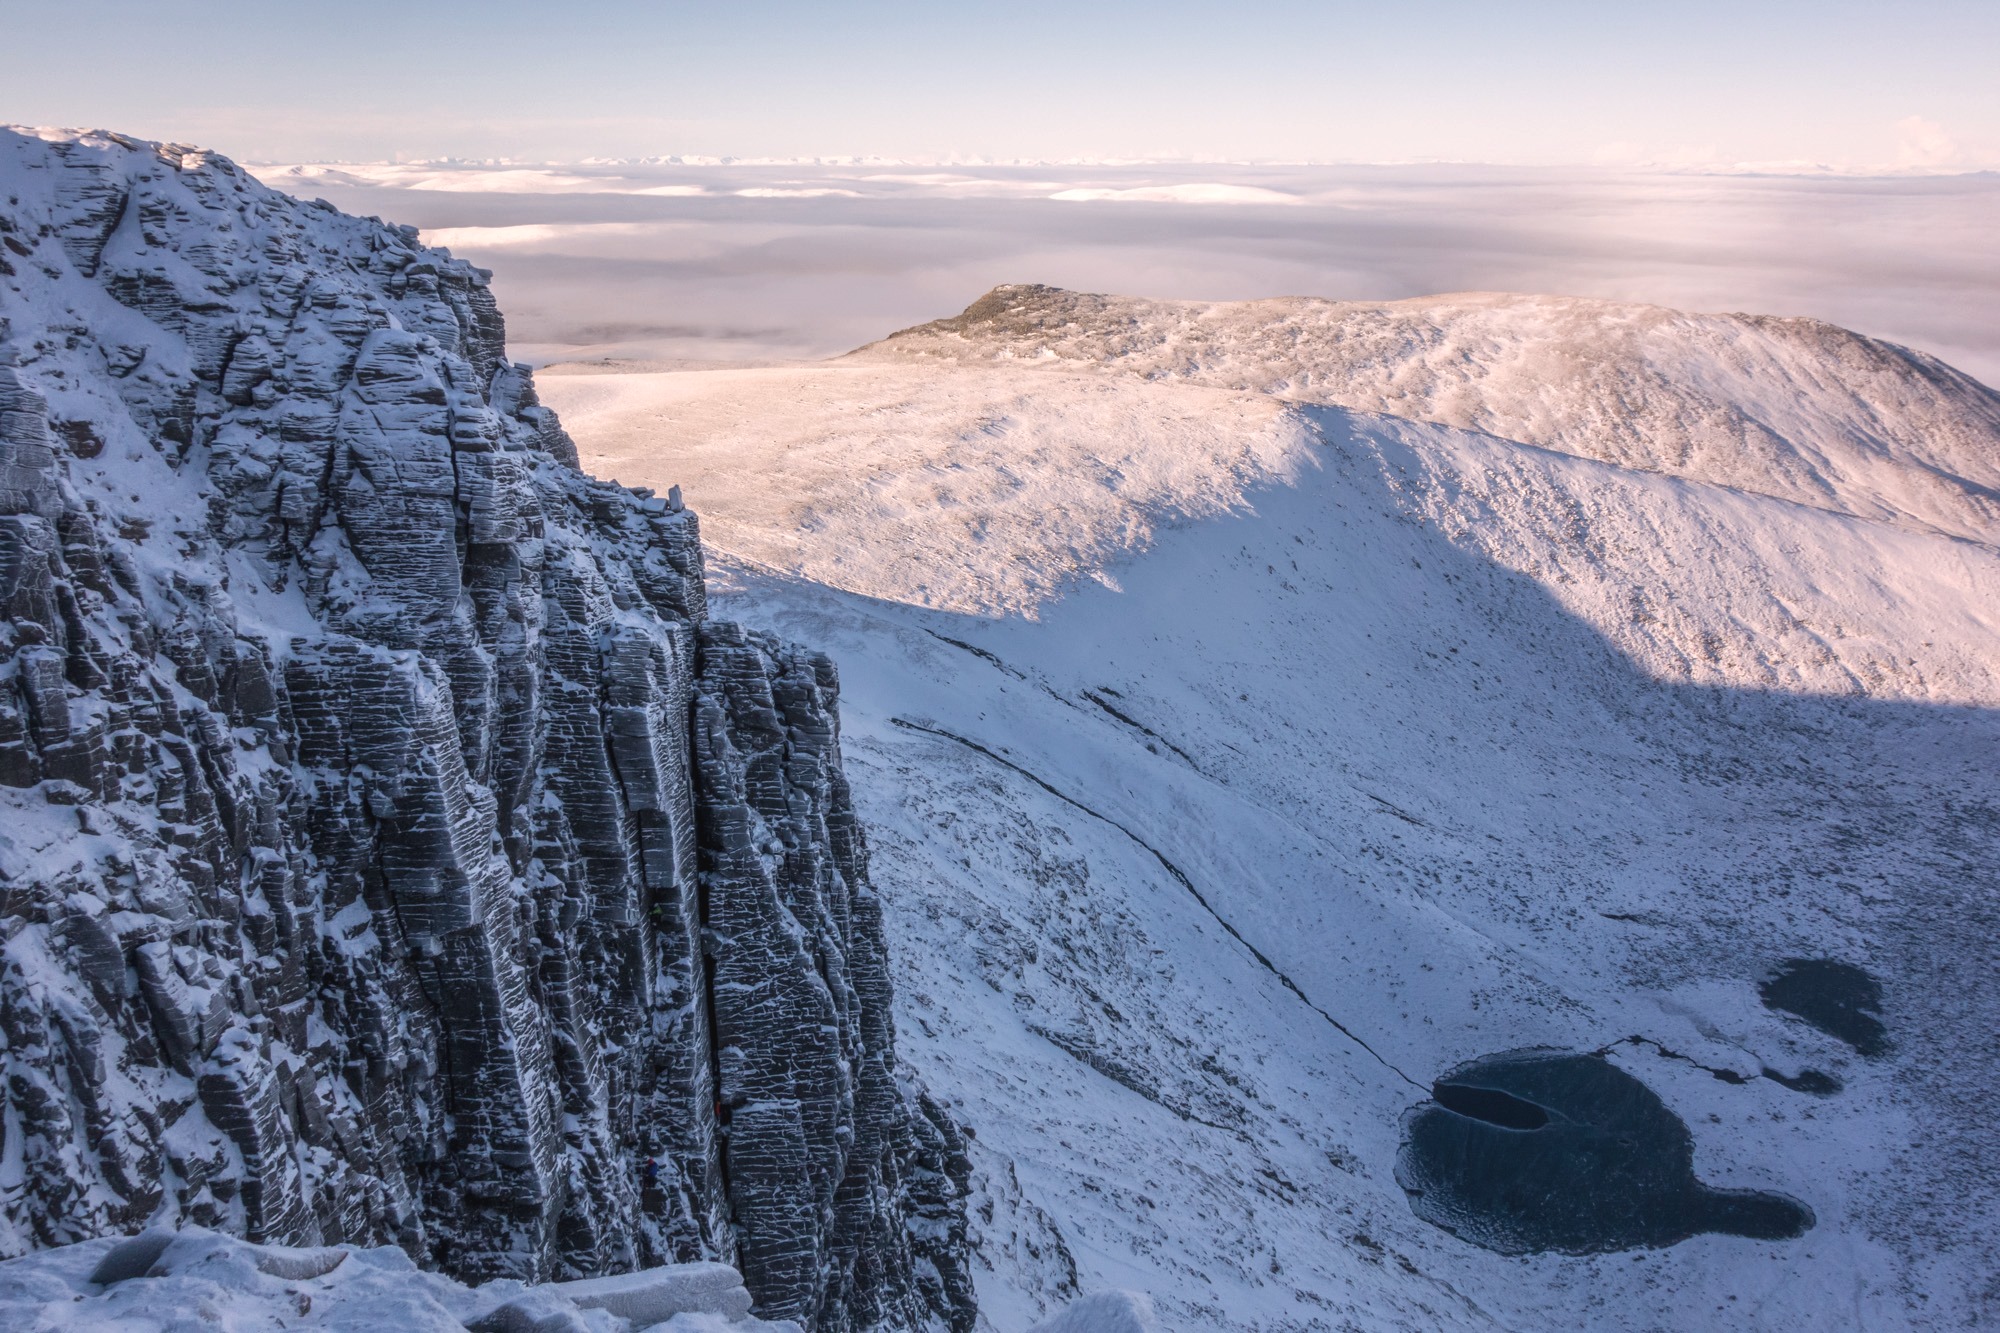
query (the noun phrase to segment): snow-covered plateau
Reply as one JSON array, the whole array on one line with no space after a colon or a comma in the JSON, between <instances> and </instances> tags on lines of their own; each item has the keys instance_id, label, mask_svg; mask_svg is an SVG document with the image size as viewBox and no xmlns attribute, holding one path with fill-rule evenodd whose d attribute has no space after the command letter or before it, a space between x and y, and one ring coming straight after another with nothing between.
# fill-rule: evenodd
<instances>
[{"instance_id":1,"label":"snow-covered plateau","mask_svg":"<svg viewBox=\"0 0 2000 1333\"><path fill-rule=\"evenodd\" d=\"M826 363L670 372L510 363L488 275L401 228L285 197L213 154L100 133L0 133L0 1255L0 1325L33 1329L753 1330L1140 1333L1253 1330L1968 1328L2000 1323L2000 987L2000 396L1935 359L1820 323L1492 293L1395 301L1156 302L1020 285Z\"/></svg>"}]
</instances>

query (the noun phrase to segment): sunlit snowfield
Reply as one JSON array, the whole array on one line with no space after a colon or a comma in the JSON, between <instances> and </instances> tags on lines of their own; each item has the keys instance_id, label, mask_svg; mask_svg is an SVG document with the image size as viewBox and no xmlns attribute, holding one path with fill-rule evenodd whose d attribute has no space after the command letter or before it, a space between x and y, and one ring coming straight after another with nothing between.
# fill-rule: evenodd
<instances>
[{"instance_id":1,"label":"sunlit snowfield","mask_svg":"<svg viewBox=\"0 0 2000 1333\"><path fill-rule=\"evenodd\" d=\"M903 326L954 312L998 282L1031 282L1160 298L1239 299L1293 294L1374 300L1465 290L1529 291L1644 301L1687 309L1812 316L1935 353L1991 383L2000 378L2000 175L1873 177L1644 174L1491 167L712 165L667 163L546 167L396 166L265 166L258 172L280 188L425 229L426 239L493 268L515 355L544 362L574 358L742 363L831 356Z\"/></svg>"}]
</instances>

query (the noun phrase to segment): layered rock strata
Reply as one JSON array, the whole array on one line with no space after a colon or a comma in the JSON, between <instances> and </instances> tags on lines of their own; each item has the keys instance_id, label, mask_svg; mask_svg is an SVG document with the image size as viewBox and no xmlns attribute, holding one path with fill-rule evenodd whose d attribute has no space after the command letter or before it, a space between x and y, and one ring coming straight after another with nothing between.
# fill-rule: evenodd
<instances>
[{"instance_id":1,"label":"layered rock strata","mask_svg":"<svg viewBox=\"0 0 2000 1333\"><path fill-rule=\"evenodd\" d=\"M896 1061L883 928L840 764L834 667L822 656L707 618L697 520L679 502L588 478L525 367L510 365L486 274L396 228L276 194L214 155L110 136L0 133L0 1089L0 1255L181 1220L280 1245L391 1242L458 1277L574 1278L697 1259L737 1263L763 1315L826 1329L971 1324L960 1131Z\"/></svg>"}]
</instances>

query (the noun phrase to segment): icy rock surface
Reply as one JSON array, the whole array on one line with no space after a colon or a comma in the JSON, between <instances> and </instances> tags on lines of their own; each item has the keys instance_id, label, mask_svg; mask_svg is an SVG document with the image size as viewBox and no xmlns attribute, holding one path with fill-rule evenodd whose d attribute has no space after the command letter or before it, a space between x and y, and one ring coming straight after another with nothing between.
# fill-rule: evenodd
<instances>
[{"instance_id":1,"label":"icy rock surface","mask_svg":"<svg viewBox=\"0 0 2000 1333\"><path fill-rule=\"evenodd\" d=\"M881 921L840 763L834 668L825 658L707 618L698 522L680 503L581 475L572 443L505 348L486 274L389 226L272 193L218 156L106 134L0 133L0 1011L5 1103L0 1252L12 1255L173 1220L280 1245L388 1244L464 1280L580 1278L693 1259L739 1263L760 1312L822 1329L969 1322L959 1131L896 1064Z\"/></svg>"},{"instance_id":2,"label":"icy rock surface","mask_svg":"<svg viewBox=\"0 0 2000 1333\"><path fill-rule=\"evenodd\" d=\"M748 1315L751 1301L738 1273L728 1265L706 1262L561 1283L541 1289L582 1309L600 1309L644 1327L663 1322L682 1313L715 1313L734 1319Z\"/></svg>"}]
</instances>

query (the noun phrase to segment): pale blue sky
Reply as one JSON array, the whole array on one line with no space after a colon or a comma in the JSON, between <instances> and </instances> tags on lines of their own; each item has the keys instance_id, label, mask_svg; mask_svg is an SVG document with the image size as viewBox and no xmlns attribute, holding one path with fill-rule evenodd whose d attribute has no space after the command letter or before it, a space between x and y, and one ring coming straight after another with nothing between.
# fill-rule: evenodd
<instances>
[{"instance_id":1,"label":"pale blue sky","mask_svg":"<svg viewBox=\"0 0 2000 1333\"><path fill-rule=\"evenodd\" d=\"M0 121L109 127L206 144L247 160L510 156L538 160L666 154L1078 157L1655 163L1811 162L1864 167L2000 166L2000 2L1923 0L1896 6L1840 0L1684 0L1670 4L1408 0L1364 5L1278 0L1130 3L635 3L628 0L286 3L0 0Z\"/></svg>"}]
</instances>

